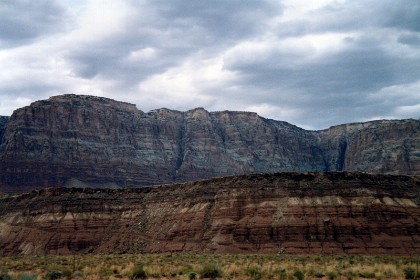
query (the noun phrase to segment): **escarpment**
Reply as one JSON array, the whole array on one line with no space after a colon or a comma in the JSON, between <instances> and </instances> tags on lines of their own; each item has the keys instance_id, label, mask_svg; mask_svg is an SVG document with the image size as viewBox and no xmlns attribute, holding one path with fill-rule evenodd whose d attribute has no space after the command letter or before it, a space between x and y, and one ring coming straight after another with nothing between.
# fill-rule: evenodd
<instances>
[{"instance_id":1,"label":"escarpment","mask_svg":"<svg viewBox=\"0 0 420 280\"><path fill-rule=\"evenodd\" d=\"M118 253L163 252L187 251L194 252L244 252L337 254L420 255L420 180L419 176L385 175L340 172L336 173L293 173L255 174L213 179L204 181L130 189L51 188L18 195L4 195L0 197L0 247L2 255L33 254Z\"/></svg>"},{"instance_id":2,"label":"escarpment","mask_svg":"<svg viewBox=\"0 0 420 280\"><path fill-rule=\"evenodd\" d=\"M223 176L263 172L357 171L377 173L410 174L420 174L420 120L373 121L365 123L341 125L320 131L308 131L287 123L263 118L254 113L225 111L211 112L198 108L184 112L162 109L154 110L147 113L138 110L135 105L100 97L72 95L62 95L33 103L29 106L16 110L10 118L0 118L0 173L0 192L20 192L47 187L80 186L103 187L128 187L190 181Z\"/></svg>"},{"instance_id":3,"label":"escarpment","mask_svg":"<svg viewBox=\"0 0 420 280\"><path fill-rule=\"evenodd\" d=\"M420 166L420 139L419 135L420 127L420 121L416 120L381 120L370 122L339 125L319 132L320 141L327 164L327 170L340 171L363 171L375 173L414 174L419 174Z\"/></svg>"}]
</instances>

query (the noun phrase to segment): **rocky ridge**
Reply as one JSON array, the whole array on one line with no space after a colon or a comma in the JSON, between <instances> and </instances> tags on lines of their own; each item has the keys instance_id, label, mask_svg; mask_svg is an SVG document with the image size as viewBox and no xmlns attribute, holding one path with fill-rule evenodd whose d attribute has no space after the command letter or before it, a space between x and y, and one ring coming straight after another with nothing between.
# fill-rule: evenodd
<instances>
[{"instance_id":1,"label":"rocky ridge","mask_svg":"<svg viewBox=\"0 0 420 280\"><path fill-rule=\"evenodd\" d=\"M16 110L11 117L0 119L0 131L3 135L0 142L0 192L20 192L47 187L80 186L105 187L128 187L180 182L223 176L261 172L351 171L402 174L420 174L420 120L385 120L362 123L340 125L319 131L308 131L287 123L263 118L254 113L225 111L211 112L198 108L184 112L165 109L154 110L147 113L138 110L135 105L100 97L73 95L61 95L33 103L29 106Z\"/></svg>"},{"instance_id":2,"label":"rocky ridge","mask_svg":"<svg viewBox=\"0 0 420 280\"><path fill-rule=\"evenodd\" d=\"M2 255L34 254L115 253L165 252L187 251L196 252L240 252L344 254L420 255L420 176L380 175L341 172L337 173L293 173L255 174L212 179L205 181L129 189L51 188L18 195L0 195L0 247Z\"/></svg>"}]
</instances>

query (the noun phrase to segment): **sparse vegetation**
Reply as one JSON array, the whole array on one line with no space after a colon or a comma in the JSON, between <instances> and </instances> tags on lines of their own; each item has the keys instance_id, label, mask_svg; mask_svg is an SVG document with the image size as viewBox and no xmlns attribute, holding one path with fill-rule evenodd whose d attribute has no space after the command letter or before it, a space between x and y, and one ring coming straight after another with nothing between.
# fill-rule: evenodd
<instances>
[{"instance_id":1,"label":"sparse vegetation","mask_svg":"<svg viewBox=\"0 0 420 280\"><path fill-rule=\"evenodd\" d=\"M289 280L294 279L339 279L343 280L354 279L380 279L384 280L395 279L419 279L417 273L417 264L420 258L377 256L345 256L289 255L281 254L277 255L237 254L200 254L186 253L175 254L101 255L57 256L0 257L0 280L61 279L84 279L88 280L105 279L181 279L185 280L204 279L238 279L242 280L257 279Z\"/></svg>"},{"instance_id":2,"label":"sparse vegetation","mask_svg":"<svg viewBox=\"0 0 420 280\"><path fill-rule=\"evenodd\" d=\"M221 275L220 269L215 265L213 264L206 264L202 269L200 273L201 278L209 278L214 279L220 277Z\"/></svg>"},{"instance_id":3,"label":"sparse vegetation","mask_svg":"<svg viewBox=\"0 0 420 280\"><path fill-rule=\"evenodd\" d=\"M147 275L144 269L144 268L143 264L136 264L133 269L132 276L131 278L134 279L143 279L147 278Z\"/></svg>"},{"instance_id":4,"label":"sparse vegetation","mask_svg":"<svg viewBox=\"0 0 420 280\"><path fill-rule=\"evenodd\" d=\"M404 270L405 279L413 279L420 278L420 277L416 276L416 272L413 267L408 267L404 269Z\"/></svg>"}]
</instances>

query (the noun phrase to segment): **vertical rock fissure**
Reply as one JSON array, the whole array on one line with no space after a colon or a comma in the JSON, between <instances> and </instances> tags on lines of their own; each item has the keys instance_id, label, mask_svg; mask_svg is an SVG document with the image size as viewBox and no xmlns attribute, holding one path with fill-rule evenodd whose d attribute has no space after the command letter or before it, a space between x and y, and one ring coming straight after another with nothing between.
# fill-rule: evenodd
<instances>
[{"instance_id":1,"label":"vertical rock fissure","mask_svg":"<svg viewBox=\"0 0 420 280\"><path fill-rule=\"evenodd\" d=\"M175 170L173 178L176 181L178 174L179 171L182 166L184 160L185 144L185 125L186 127L185 120L185 114L183 114L182 121L182 123L179 130L178 137L178 156L177 158Z\"/></svg>"},{"instance_id":2,"label":"vertical rock fissure","mask_svg":"<svg viewBox=\"0 0 420 280\"><path fill-rule=\"evenodd\" d=\"M339 152L337 160L337 166L336 164L337 171L344 171L345 166L345 162L347 149L347 143L346 139L342 139L340 142L339 147Z\"/></svg>"}]
</instances>

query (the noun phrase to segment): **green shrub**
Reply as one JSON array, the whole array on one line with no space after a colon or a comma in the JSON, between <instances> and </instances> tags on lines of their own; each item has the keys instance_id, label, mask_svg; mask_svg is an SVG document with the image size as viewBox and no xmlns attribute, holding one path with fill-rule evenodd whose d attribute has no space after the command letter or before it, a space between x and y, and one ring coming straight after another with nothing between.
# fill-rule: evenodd
<instances>
[{"instance_id":1,"label":"green shrub","mask_svg":"<svg viewBox=\"0 0 420 280\"><path fill-rule=\"evenodd\" d=\"M144 272L144 268L143 264L136 264L133 269L131 277L133 279L143 279L147 278L147 275L145 271Z\"/></svg>"},{"instance_id":2,"label":"green shrub","mask_svg":"<svg viewBox=\"0 0 420 280\"><path fill-rule=\"evenodd\" d=\"M21 275L19 278L19 280L33 280L37 279L37 276L35 275L31 275L23 274L25 275Z\"/></svg>"},{"instance_id":3,"label":"green shrub","mask_svg":"<svg viewBox=\"0 0 420 280\"><path fill-rule=\"evenodd\" d=\"M194 272L189 272L188 275L189 280L195 280L197 277L196 273Z\"/></svg>"},{"instance_id":4,"label":"green shrub","mask_svg":"<svg viewBox=\"0 0 420 280\"><path fill-rule=\"evenodd\" d=\"M345 277L346 276L348 280L350 280L354 279L358 277L358 274L351 271L349 271L345 273Z\"/></svg>"},{"instance_id":5,"label":"green shrub","mask_svg":"<svg viewBox=\"0 0 420 280\"><path fill-rule=\"evenodd\" d=\"M0 274L0 280L12 280L12 277L6 273L2 274L4 273Z\"/></svg>"},{"instance_id":6,"label":"green shrub","mask_svg":"<svg viewBox=\"0 0 420 280\"><path fill-rule=\"evenodd\" d=\"M63 271L63 278L65 278L69 279L73 278L73 274L72 271L69 270L67 269Z\"/></svg>"},{"instance_id":7,"label":"green shrub","mask_svg":"<svg viewBox=\"0 0 420 280\"><path fill-rule=\"evenodd\" d=\"M314 276L318 278L322 278L326 275L323 273L318 271L314 273Z\"/></svg>"},{"instance_id":8,"label":"green shrub","mask_svg":"<svg viewBox=\"0 0 420 280\"><path fill-rule=\"evenodd\" d=\"M375 278L375 273L373 272L360 272L359 275L359 277L368 278Z\"/></svg>"},{"instance_id":9,"label":"green shrub","mask_svg":"<svg viewBox=\"0 0 420 280\"><path fill-rule=\"evenodd\" d=\"M302 280L304 279L304 273L302 271L298 270L296 271L295 271L293 275L297 278L295 279Z\"/></svg>"},{"instance_id":10,"label":"green shrub","mask_svg":"<svg viewBox=\"0 0 420 280\"><path fill-rule=\"evenodd\" d=\"M335 272L337 271L331 271L333 272L328 272L327 275L328 279L333 280L339 279L339 273Z\"/></svg>"},{"instance_id":11,"label":"green shrub","mask_svg":"<svg viewBox=\"0 0 420 280\"><path fill-rule=\"evenodd\" d=\"M411 267L408 267L404 269L405 280L406 279L416 279L416 274L415 270Z\"/></svg>"},{"instance_id":12,"label":"green shrub","mask_svg":"<svg viewBox=\"0 0 420 280\"><path fill-rule=\"evenodd\" d=\"M280 269L279 272L279 279L282 280L286 280L287 278L287 273L286 269Z\"/></svg>"},{"instance_id":13,"label":"green shrub","mask_svg":"<svg viewBox=\"0 0 420 280\"><path fill-rule=\"evenodd\" d=\"M53 271L55 270L48 272L46 276L47 279L52 280L59 279L63 277L63 273L60 271Z\"/></svg>"},{"instance_id":14,"label":"green shrub","mask_svg":"<svg viewBox=\"0 0 420 280\"><path fill-rule=\"evenodd\" d=\"M219 268L212 264L208 264L204 266L200 272L201 279L202 278L210 278L214 279L221 276L221 272Z\"/></svg>"},{"instance_id":15,"label":"green shrub","mask_svg":"<svg viewBox=\"0 0 420 280\"><path fill-rule=\"evenodd\" d=\"M258 280L262 278L263 273L262 272L258 267L253 266L245 269L245 274L248 276L250 276L250 279L254 280Z\"/></svg>"}]
</instances>

